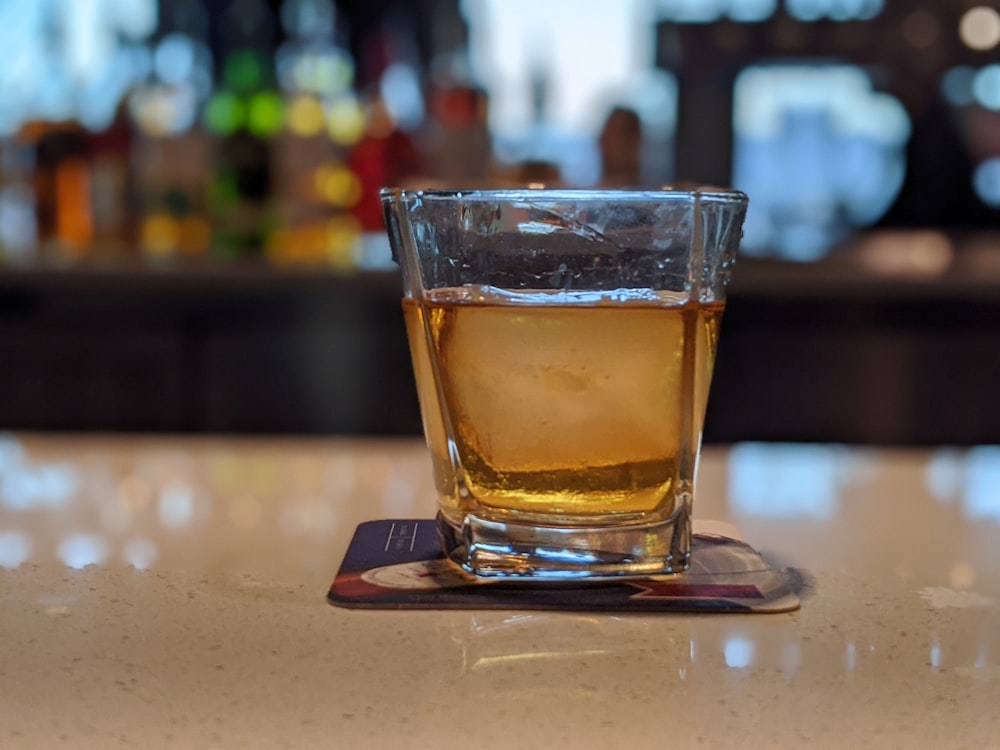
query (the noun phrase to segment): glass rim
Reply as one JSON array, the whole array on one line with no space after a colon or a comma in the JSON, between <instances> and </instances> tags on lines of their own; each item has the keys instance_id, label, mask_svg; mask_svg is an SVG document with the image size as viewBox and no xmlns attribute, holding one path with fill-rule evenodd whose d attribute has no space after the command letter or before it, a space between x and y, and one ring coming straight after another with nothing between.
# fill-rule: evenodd
<instances>
[{"instance_id":1,"label":"glass rim","mask_svg":"<svg viewBox=\"0 0 1000 750\"><path fill-rule=\"evenodd\" d=\"M456 199L524 201L531 200L571 200L581 202L609 201L618 202L656 202L671 199L687 199L697 196L701 198L735 204L747 204L749 200L745 193L737 189L695 184L664 185L658 188L609 187L579 188L532 186L485 188L417 188L383 187L379 193L381 201L414 198L437 200L452 200Z\"/></svg>"}]
</instances>

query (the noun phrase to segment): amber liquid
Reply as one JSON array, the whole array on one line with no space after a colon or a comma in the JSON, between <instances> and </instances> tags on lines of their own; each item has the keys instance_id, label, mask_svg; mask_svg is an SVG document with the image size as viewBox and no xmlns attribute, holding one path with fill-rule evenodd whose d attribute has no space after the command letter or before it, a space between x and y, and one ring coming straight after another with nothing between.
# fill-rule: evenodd
<instances>
[{"instance_id":1,"label":"amber liquid","mask_svg":"<svg viewBox=\"0 0 1000 750\"><path fill-rule=\"evenodd\" d=\"M515 296L517 301L472 287L431 290L422 302L408 298L403 304L427 439L431 450L443 512L454 521L471 505L495 515L518 514L570 524L575 520L669 514L678 483L692 480L724 304L685 304L656 293L567 296L542 292ZM453 437L452 459L449 455L448 435Z\"/></svg>"}]
</instances>

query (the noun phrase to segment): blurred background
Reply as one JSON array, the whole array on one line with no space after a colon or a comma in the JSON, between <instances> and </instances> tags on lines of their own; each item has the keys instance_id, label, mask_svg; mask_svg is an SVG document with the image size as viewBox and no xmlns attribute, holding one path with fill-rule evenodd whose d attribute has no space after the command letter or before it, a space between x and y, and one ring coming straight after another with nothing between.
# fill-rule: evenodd
<instances>
[{"instance_id":1,"label":"blurred background","mask_svg":"<svg viewBox=\"0 0 1000 750\"><path fill-rule=\"evenodd\" d=\"M732 286L706 431L706 440L824 440L879 443L1000 442L1000 105L1000 0L0 0L0 429L361 434L417 434L420 424L399 304L400 285L382 232L378 187L537 180L573 185L649 185L688 181L735 185L752 197L741 257Z\"/></svg>"}]
</instances>

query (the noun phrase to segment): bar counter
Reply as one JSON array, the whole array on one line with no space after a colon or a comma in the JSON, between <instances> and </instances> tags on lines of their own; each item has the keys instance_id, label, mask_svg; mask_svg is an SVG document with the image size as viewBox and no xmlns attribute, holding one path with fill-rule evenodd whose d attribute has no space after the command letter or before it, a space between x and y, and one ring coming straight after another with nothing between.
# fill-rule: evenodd
<instances>
[{"instance_id":1,"label":"bar counter","mask_svg":"<svg viewBox=\"0 0 1000 750\"><path fill-rule=\"evenodd\" d=\"M416 440L63 436L13 433L0 442L0 748L110 747L367 748L468 746L486 748L733 747L756 748L976 748L997 746L1000 718L1000 448L879 449L813 444L742 443L705 450L694 514L733 526L774 565L795 570L802 609L786 614L625 615L529 611L371 611L331 607L324 598L357 523L375 518L431 518L434 502L426 449Z\"/></svg>"}]
</instances>

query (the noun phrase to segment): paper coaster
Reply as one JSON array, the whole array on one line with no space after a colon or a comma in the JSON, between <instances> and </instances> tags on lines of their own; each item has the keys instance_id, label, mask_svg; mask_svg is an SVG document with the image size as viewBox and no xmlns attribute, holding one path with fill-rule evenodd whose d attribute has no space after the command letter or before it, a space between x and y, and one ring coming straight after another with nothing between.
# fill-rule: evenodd
<instances>
[{"instance_id":1,"label":"paper coaster","mask_svg":"<svg viewBox=\"0 0 1000 750\"><path fill-rule=\"evenodd\" d=\"M742 541L719 535L696 532L693 541L691 569L683 574L616 581L558 583L518 582L507 579L480 580L464 574L444 558L438 540L436 524L434 520L380 520L359 524L327 597L332 604L345 607L385 609L512 609L641 612L717 612L772 613L796 610L801 605L792 585L797 578L788 570L774 569L751 547Z\"/></svg>"}]
</instances>

